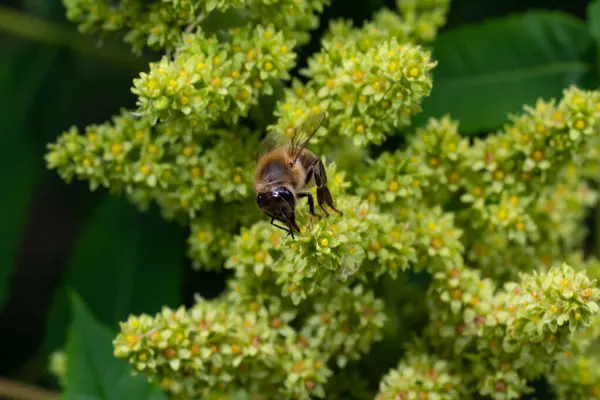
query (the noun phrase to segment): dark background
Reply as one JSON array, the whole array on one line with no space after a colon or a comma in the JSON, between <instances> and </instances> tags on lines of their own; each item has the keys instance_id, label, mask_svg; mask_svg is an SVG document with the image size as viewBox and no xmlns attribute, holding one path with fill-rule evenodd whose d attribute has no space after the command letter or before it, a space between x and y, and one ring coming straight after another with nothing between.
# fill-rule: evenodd
<instances>
[{"instance_id":1,"label":"dark background","mask_svg":"<svg viewBox=\"0 0 600 400\"><path fill-rule=\"evenodd\" d=\"M104 272L104 278L87 288L85 300L99 306L94 310L102 315L103 299L111 296L110 288L102 285L104 281L124 279L119 273L119 262L111 263L111 258L138 263L140 271L150 271L146 280L133 289L153 294L156 289L151 273L167 266L151 260L161 257L139 257L145 250L168 254L182 266L172 274L179 281L178 290L170 295L172 306L191 303L195 291L207 296L216 295L223 287L223 276L215 273L192 272L185 255L187 231L162 220L155 209L141 214L121 199L116 199L118 212L112 213L113 225L107 223L106 234L87 237L81 250L82 234L87 224L98 222L98 210L108 201L105 190L90 192L87 182L64 183L55 172L46 170L43 158L47 144L72 125L82 128L89 124L105 122L122 107L134 108L135 99L130 90L132 80L139 72L147 69L147 62L161 55L146 53L143 59L137 59L120 43L107 43L101 48L94 47L95 39L89 36L88 52L75 51L72 44L83 38L66 18L61 0L24 0L3 2L0 17L0 269L10 272L10 279L4 294L0 285L0 376L48 387L57 386L46 370L48 354L64 342L64 333L59 326L67 321L55 304L65 287L65 280L77 280L76 272L68 273L69 266L81 259ZM512 0L508 1L454 0L452 4L448 23L443 29L451 29L459 25L532 9L561 9L584 19L587 1ZM394 1L333 0L333 5L327 8L312 42L301 51L301 59L319 48L319 37L332 18L347 17L359 24L383 4L394 8ZM109 315L105 321L119 321L132 312L156 312L160 304L130 302L120 304L118 315ZM144 233L131 243L137 253L131 258L128 252L134 250L114 247L122 238L113 234L115 228L124 235ZM68 33L55 39L44 35L37 39L33 38L45 21ZM4 14L6 7L33 17L25 26ZM112 60L105 60L109 48ZM55 43L44 43L45 38ZM89 245L91 239L96 247Z\"/></svg>"}]
</instances>

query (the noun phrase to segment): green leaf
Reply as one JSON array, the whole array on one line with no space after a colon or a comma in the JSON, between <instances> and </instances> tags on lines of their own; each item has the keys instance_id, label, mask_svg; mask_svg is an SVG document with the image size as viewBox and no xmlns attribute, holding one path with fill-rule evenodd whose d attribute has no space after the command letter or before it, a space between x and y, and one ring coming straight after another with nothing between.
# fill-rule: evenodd
<instances>
[{"instance_id":1,"label":"green leaf","mask_svg":"<svg viewBox=\"0 0 600 400\"><path fill-rule=\"evenodd\" d=\"M472 133L490 131L500 128L507 120L507 114L521 112L524 104L533 104L540 97L547 99L561 96L562 90L572 84L588 89L595 86L593 54L593 41L588 33L584 22L561 12L532 11L522 14L489 21L485 23L457 28L440 35L434 45L433 54L439 65L434 70L433 94L423 102L423 112L415 118L415 124L423 125L429 117L440 117L447 114L460 121L461 133Z\"/></svg>"},{"instance_id":2,"label":"green leaf","mask_svg":"<svg viewBox=\"0 0 600 400\"><path fill-rule=\"evenodd\" d=\"M18 42L13 42L15 49L4 56L0 62L0 93L11 93L11 96L0 96L0 148L6 149L0 159L0 184L4 189L0 198L0 239L0 301L0 309L7 295L8 285L11 277L22 233L25 227L28 208L37 182L37 176L42 163L36 152L32 135L31 111L33 107L33 100L38 96L41 83L48 74L48 69L56 59L56 52L52 49L41 49ZM49 120L43 120L44 124L49 124Z\"/></svg>"},{"instance_id":3,"label":"green leaf","mask_svg":"<svg viewBox=\"0 0 600 400\"><path fill-rule=\"evenodd\" d=\"M595 0L590 3L587 8L587 15L588 29L591 36L598 42L600 42L600 0Z\"/></svg>"},{"instance_id":4,"label":"green leaf","mask_svg":"<svg viewBox=\"0 0 600 400\"><path fill-rule=\"evenodd\" d=\"M48 352L64 345L65 327L69 319L69 308L66 288L72 288L79 293L102 323L116 328L119 321L125 320L129 314L152 313L159 311L163 305L175 307L181 303L180 293L182 269L186 261L184 230L179 226L164 220L157 213L139 212L126 199L109 195L99 205L85 227L76 246L64 280L49 315L45 347Z\"/></svg>"},{"instance_id":5,"label":"green leaf","mask_svg":"<svg viewBox=\"0 0 600 400\"><path fill-rule=\"evenodd\" d=\"M147 399L158 400L167 398L155 385L150 384L143 375L131 376L132 369L128 363L113 356L113 348L112 341L115 335L112 331L97 321L79 296L75 293L71 293L70 300L73 313L73 319L70 325L66 352L67 356L66 389L64 400L91 400L95 399L108 400L117 400L130 399L143 400Z\"/></svg>"}]
</instances>

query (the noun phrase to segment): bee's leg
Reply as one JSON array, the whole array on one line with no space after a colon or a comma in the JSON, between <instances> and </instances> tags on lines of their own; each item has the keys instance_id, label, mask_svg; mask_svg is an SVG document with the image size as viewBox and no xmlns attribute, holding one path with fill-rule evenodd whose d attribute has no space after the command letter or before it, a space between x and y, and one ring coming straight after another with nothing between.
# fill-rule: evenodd
<instances>
[{"instance_id":1,"label":"bee's leg","mask_svg":"<svg viewBox=\"0 0 600 400\"><path fill-rule=\"evenodd\" d=\"M273 216L271 216L271 219L270 224L278 228L283 230L289 234L290 234L291 232L293 237L293 233L292 233L290 228L279 225L274 222L275 221L275 217Z\"/></svg>"},{"instance_id":2,"label":"bee's leg","mask_svg":"<svg viewBox=\"0 0 600 400\"><path fill-rule=\"evenodd\" d=\"M329 213L324 209L324 204L326 204L332 209L338 213L343 217L343 213L336 208L335 208L331 194L327 186L326 185L327 181L327 177L325 167L322 162L320 158L317 158L311 166L314 175L315 181L317 188L317 201L319 205L323 210L328 217Z\"/></svg>"},{"instance_id":3,"label":"bee's leg","mask_svg":"<svg viewBox=\"0 0 600 400\"><path fill-rule=\"evenodd\" d=\"M316 213L314 207L314 199L311 193L306 192L302 192L297 194L298 198L307 197L310 213L310 214L319 218L323 217L321 215Z\"/></svg>"},{"instance_id":4,"label":"bee's leg","mask_svg":"<svg viewBox=\"0 0 600 400\"><path fill-rule=\"evenodd\" d=\"M290 228L290 231L293 238L293 231L294 229L300 233L301 231L296 222L294 216L293 213L291 219L287 218L284 214L284 218L288 224Z\"/></svg>"}]
</instances>

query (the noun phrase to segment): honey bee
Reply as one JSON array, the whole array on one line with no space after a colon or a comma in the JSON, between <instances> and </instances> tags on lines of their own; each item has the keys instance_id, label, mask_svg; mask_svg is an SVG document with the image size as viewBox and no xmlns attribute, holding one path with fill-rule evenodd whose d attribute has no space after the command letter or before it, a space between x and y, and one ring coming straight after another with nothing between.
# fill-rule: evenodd
<instances>
[{"instance_id":1,"label":"honey bee","mask_svg":"<svg viewBox=\"0 0 600 400\"><path fill-rule=\"evenodd\" d=\"M321 215L316 213L313 195L306 190L316 186L317 201L326 216L330 216L324 205L327 205L341 216L342 212L335 208L331 194L327 186L327 177L325 167L320 157L305 148L307 144L317 131L325 119L325 113L321 112L310 116L301 124L294 129L290 143L265 153L258 160L255 172L254 185L257 195L256 202L259 209L271 219L270 224L285 231L294 238L293 230L300 231L295 219L295 206L298 199L306 197L311 215L321 219ZM285 226L279 225L274 221L282 222Z\"/></svg>"}]
</instances>

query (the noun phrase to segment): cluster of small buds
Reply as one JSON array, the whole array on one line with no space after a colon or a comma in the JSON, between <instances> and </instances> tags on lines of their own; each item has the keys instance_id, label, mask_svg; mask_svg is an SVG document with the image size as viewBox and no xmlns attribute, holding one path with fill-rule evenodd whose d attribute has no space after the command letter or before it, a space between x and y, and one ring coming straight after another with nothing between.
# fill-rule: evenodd
<instances>
[{"instance_id":1,"label":"cluster of small buds","mask_svg":"<svg viewBox=\"0 0 600 400\"><path fill-rule=\"evenodd\" d=\"M408 310L398 311L393 303L423 300L412 312L428 313L421 350L410 352L381 381L377 400L466 398L479 395L497 399L517 399L529 392L531 381L545 374L559 398L600 397L600 375L594 372L600 326L599 295L600 261L577 254L586 232L582 222L599 195L584 180L600 181L594 174L600 169L600 93L569 87L559 101L539 101L494 134L472 141L459 135L459 124L448 116L430 120L407 139L406 147L365 162L365 149L406 128L432 89L432 71L436 64L427 47L445 22L450 0L396 0L397 11L383 8L359 29L346 21L333 21L322 40L322 48L301 72L308 81L293 80L275 107L276 123L268 128L287 138L309 113L325 111L327 118L308 147L320 156L330 152L348 165L349 179L333 163L327 163L328 186L343 217L331 211L327 218L312 217L305 202L295 205L299 231L293 238L270 224L251 199L254 158L261 134L243 125L263 99L274 94L296 64L297 46L307 43L328 0L162 0L152 1L65 0L68 16L86 33L122 33L137 53L147 47L167 52L133 83L139 109L120 113L112 122L87 127L83 135L74 127L49 146L46 162L66 180L87 179L92 189L104 187L123 194L143 209L155 201L166 218L180 218L189 223L188 253L195 268L233 270L224 293L214 301L199 298L194 306L128 318L114 341L114 353L161 386L173 398L226 398L232 390L244 397L265 399L326 397L342 389L340 375L353 373L378 340L406 340L414 331L397 327L409 323ZM406 270L427 271L433 279L428 290L418 289L421 297L378 292L408 289ZM65 360L55 356L53 367L60 379ZM550 267L567 259L573 266ZM342 371L330 381L332 370Z\"/></svg>"},{"instance_id":2,"label":"cluster of small buds","mask_svg":"<svg viewBox=\"0 0 600 400\"><path fill-rule=\"evenodd\" d=\"M509 321L508 328L509 336L505 339L504 348L509 351L509 344L518 344L513 351L521 351L524 347L525 342L533 344L541 343L546 351L552 352L569 342L571 333L589 326L592 319L600 310L600 290L597 286L597 282L588 278L584 273L576 271L564 263L560 268L556 267L551 268L547 273L541 274L536 272L523 278L519 285L507 285L507 290L511 290L515 295L511 300L511 304L517 309L513 318Z\"/></svg>"},{"instance_id":3,"label":"cluster of small buds","mask_svg":"<svg viewBox=\"0 0 600 400\"><path fill-rule=\"evenodd\" d=\"M287 38L291 38L299 45L307 44L310 40L310 32L319 26L319 15L323 12L324 8L330 4L332 0L305 0L301 1L295 0L247 0L252 19L258 22L267 21L272 24L278 29L283 31Z\"/></svg>"},{"instance_id":4,"label":"cluster of small buds","mask_svg":"<svg viewBox=\"0 0 600 400\"><path fill-rule=\"evenodd\" d=\"M438 33L438 29L446 24L446 18L450 5L450 0L396 0L396 4L399 11L402 15L402 19L410 29L410 33L416 41L427 42L434 40Z\"/></svg>"},{"instance_id":5,"label":"cluster of small buds","mask_svg":"<svg viewBox=\"0 0 600 400\"><path fill-rule=\"evenodd\" d=\"M578 272L564 263L561 267L552 267L545 273L522 275L519 283L511 282L505 284L502 290L498 290L491 279L482 279L479 272L468 268L457 268L445 275L440 272L435 275L435 281L430 290L434 296L430 298L430 313L432 320L426 331L436 345L449 357L461 353L464 362L472 364L473 374L477 381L478 392L482 395L500 399L517 398L528 391L527 383L543 374L548 373L553 357L571 346L573 335L583 331L598 319L600 309L598 302L600 294L596 281L587 277L584 271Z\"/></svg>"},{"instance_id":6,"label":"cluster of small buds","mask_svg":"<svg viewBox=\"0 0 600 400\"><path fill-rule=\"evenodd\" d=\"M194 270L205 269L203 270L220 269L225 261L224 252L230 245L235 227L228 224L218 224L205 217L199 217L190 221L190 234L188 238L188 256L192 261ZM234 219L226 222L235 221Z\"/></svg>"},{"instance_id":7,"label":"cluster of small buds","mask_svg":"<svg viewBox=\"0 0 600 400\"><path fill-rule=\"evenodd\" d=\"M380 384L379 392L374 400L408 400L429 399L448 400L464 398L468 398L465 386L460 375L455 372L449 362L435 358L425 354L411 353L394 369L384 376Z\"/></svg>"},{"instance_id":8,"label":"cluster of small buds","mask_svg":"<svg viewBox=\"0 0 600 400\"><path fill-rule=\"evenodd\" d=\"M306 319L300 332L314 347L319 348L320 353L332 357L340 368L344 368L349 361L355 361L368 352L374 342L381 340L383 327L386 321L383 301L375 297L372 291L367 291L364 286L359 284L351 288L345 285L336 286L332 290L333 294L332 298L323 298L316 301L313 314Z\"/></svg>"},{"instance_id":9,"label":"cluster of small buds","mask_svg":"<svg viewBox=\"0 0 600 400\"><path fill-rule=\"evenodd\" d=\"M78 24L81 33L99 34L103 36L124 31L124 41L132 45L134 52L140 54L143 48L147 46L156 50L173 47L181 38L181 33L185 26L192 24L197 17L195 12L199 5L192 5L190 1L180 1L174 2L167 0L148 2L141 0L115 1L98 0L65 0L66 15L69 20ZM232 1L223 0L214 5L224 9L228 8ZM205 12L208 7L203 7Z\"/></svg>"},{"instance_id":10,"label":"cluster of small buds","mask_svg":"<svg viewBox=\"0 0 600 400\"><path fill-rule=\"evenodd\" d=\"M283 32L288 39L292 39L299 44L306 44L310 38L309 31L318 27L319 21L318 14L322 13L325 6L329 4L329 0L313 0L307 1L285 0L161 0L153 2L146 2L142 0L133 0L110 2L106 0L64 0L68 20L78 24L80 31L84 33L99 34L105 36L119 32L124 34L124 41L131 45L135 53L140 54L145 46L155 50L178 48L184 34L197 28L210 30L213 26L209 23L203 25L203 21L210 21L211 16L217 12L221 14L220 22L226 21L225 25L242 23L253 24L270 23ZM233 15L228 18L227 12Z\"/></svg>"},{"instance_id":11,"label":"cluster of small buds","mask_svg":"<svg viewBox=\"0 0 600 400\"><path fill-rule=\"evenodd\" d=\"M423 203L442 207L454 213L456 227L464 232L461 237L466 259L473 266L484 269L489 275L503 280L514 279L517 271L528 271L561 260L580 243L585 231L582 223L588 209L595 204L597 194L584 182L577 166L585 162L593 162L592 155L584 153L582 146L590 136L592 145L597 137L592 137L600 127L599 94L571 87L565 91L560 103L539 101L535 109L526 107L523 116L514 117L512 124L506 126L504 131L475 141L472 146L459 133L458 123L447 117L432 119L409 139L407 150L385 153L357 174L358 193L382 205L383 210L394 209L401 213ZM543 144L558 137L567 138L571 145L565 150L555 151L553 146L543 149ZM507 265L518 265L518 268L503 268Z\"/></svg>"},{"instance_id":12,"label":"cluster of small buds","mask_svg":"<svg viewBox=\"0 0 600 400\"><path fill-rule=\"evenodd\" d=\"M600 363L597 351L593 354L575 356L567 352L556 359L555 369L548 376L548 381L555 395L557 400L582 399L593 399L600 398Z\"/></svg>"},{"instance_id":13,"label":"cluster of small buds","mask_svg":"<svg viewBox=\"0 0 600 400\"><path fill-rule=\"evenodd\" d=\"M199 33L184 35L182 45L178 47L172 61L165 56L159 62L150 64L150 71L135 79L132 91L138 96L138 112L153 121L185 119L206 128L216 121L235 125L241 117L247 116L250 107L257 104L259 96L272 94L274 85L278 80L289 79L289 71L295 64L296 54L292 51L294 45L291 40L286 40L281 31L276 31L272 25L266 26L259 25L230 29L227 33L228 41L220 41L215 35L209 36Z\"/></svg>"},{"instance_id":14,"label":"cluster of small buds","mask_svg":"<svg viewBox=\"0 0 600 400\"><path fill-rule=\"evenodd\" d=\"M292 315L283 311L277 302L271 301L269 305L254 304L232 305L221 299L210 301L199 298L194 306L187 310L182 307L176 310L165 308L154 317L146 315L130 316L128 320L121 323L121 331L114 340L115 356L129 361L137 371L158 382L165 391L181 398L200 397L222 389L238 388L261 394L273 399L283 395L301 399L308 399L315 395L322 397L323 386L330 372L320 354L309 346L299 346L297 334L289 325Z\"/></svg>"},{"instance_id":15,"label":"cluster of small buds","mask_svg":"<svg viewBox=\"0 0 600 400\"><path fill-rule=\"evenodd\" d=\"M600 315L596 314L592 319L588 327L576 331L570 338L571 346L556 355L551 373L547 377L553 391L559 400L564 400L572 398L595 398L600 397L600 366L598 362L600 347ZM597 275L598 260L593 258L585 260L581 260L581 254L574 254L571 258L573 262L577 262L579 267L590 275Z\"/></svg>"},{"instance_id":16,"label":"cluster of small buds","mask_svg":"<svg viewBox=\"0 0 600 400\"><path fill-rule=\"evenodd\" d=\"M394 36L363 49L360 43L361 34L347 35L353 29L343 21L331 24L329 33L323 40L323 51L309 58L308 67L301 72L311 80L305 84L295 79L291 88L286 89L284 99L277 103L275 114L279 119L272 129L285 135L291 135L298 119L316 111L325 111L329 115L323 127L315 137L314 143L325 137L324 144L329 143L340 136L350 137L354 145L364 147L370 143L379 144L396 128L402 128L410 124L410 117L421 110L420 106L422 99L430 94L432 85L431 70L437 65L431 58L431 53L414 44L401 44Z\"/></svg>"},{"instance_id":17,"label":"cluster of small buds","mask_svg":"<svg viewBox=\"0 0 600 400\"><path fill-rule=\"evenodd\" d=\"M110 123L87 126L83 136L75 126L58 138L56 143L49 145L49 152L46 156L49 169L57 169L62 178L68 181L74 178L89 180L92 191L100 186L108 188L115 192L123 192L135 203L145 209L153 200L160 205L166 217L172 217L181 214L192 217L203 208L224 202L233 204L247 199L252 191L252 182L246 171L252 168L254 157L247 150L247 146L254 146L259 136L243 128L238 133L222 130L209 130L200 132L189 128L189 124L158 124L152 128L146 118L135 118L131 113L125 111Z\"/></svg>"},{"instance_id":18,"label":"cluster of small buds","mask_svg":"<svg viewBox=\"0 0 600 400\"><path fill-rule=\"evenodd\" d=\"M443 345L449 353L460 353L471 343L474 337L480 336L489 325L493 325L497 322L492 313L496 286L491 279L483 279L479 271L461 266L438 272L433 275L434 280L429 288L428 305L431 321L426 330L427 334L436 339L439 346Z\"/></svg>"}]
</instances>

